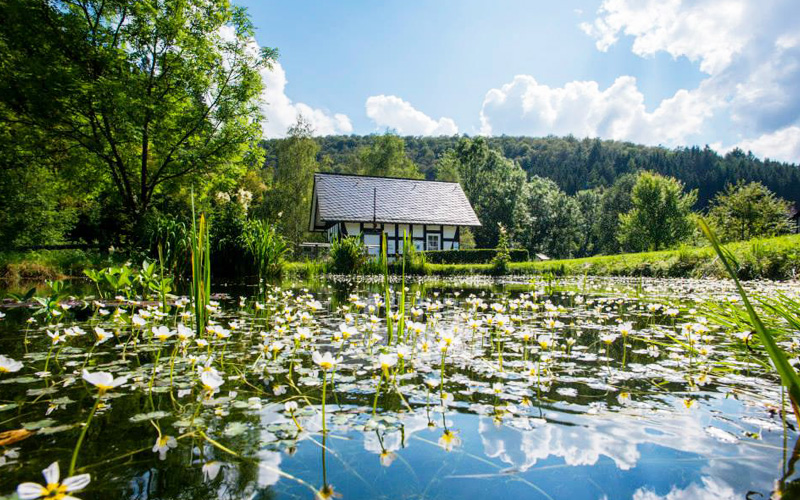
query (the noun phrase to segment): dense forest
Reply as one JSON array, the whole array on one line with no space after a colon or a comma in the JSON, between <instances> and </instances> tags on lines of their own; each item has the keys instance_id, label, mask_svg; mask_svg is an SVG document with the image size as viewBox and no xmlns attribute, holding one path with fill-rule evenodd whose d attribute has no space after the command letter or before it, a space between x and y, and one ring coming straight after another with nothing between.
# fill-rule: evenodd
<instances>
[{"instance_id":1,"label":"dense forest","mask_svg":"<svg viewBox=\"0 0 800 500\"><path fill-rule=\"evenodd\" d=\"M796 165L756 158L752 153L734 150L722 156L708 147L691 147L671 149L639 145L628 142L572 137L546 137L542 138L501 136L487 138L489 147L501 152L503 156L518 163L529 176L537 175L552 180L570 196L581 190L611 185L624 174L642 170L648 170L680 179L688 190L698 189L697 209L706 207L713 196L728 184L741 180L761 182L779 196L800 205L800 170ZM345 171L359 150L372 145L378 135L358 136L322 136L316 139L320 147L318 158L323 168L334 171ZM436 161L458 144L459 137L410 137L404 137L406 153L410 159L428 179L435 179ZM263 143L268 152L268 164L271 151L280 140L270 140Z\"/></svg>"}]
</instances>

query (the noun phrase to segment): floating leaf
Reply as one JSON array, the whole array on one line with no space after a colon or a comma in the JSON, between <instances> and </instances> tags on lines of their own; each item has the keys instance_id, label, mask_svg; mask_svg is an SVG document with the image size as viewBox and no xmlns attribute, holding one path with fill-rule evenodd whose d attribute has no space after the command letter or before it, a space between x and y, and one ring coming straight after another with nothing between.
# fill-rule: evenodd
<instances>
[{"instance_id":1,"label":"floating leaf","mask_svg":"<svg viewBox=\"0 0 800 500\"><path fill-rule=\"evenodd\" d=\"M167 412L163 411L154 411L154 412L138 414L134 416L129 419L131 422L136 423L152 420L158 420L165 417L171 415Z\"/></svg>"},{"instance_id":2,"label":"floating leaf","mask_svg":"<svg viewBox=\"0 0 800 500\"><path fill-rule=\"evenodd\" d=\"M245 423L239 422L232 422L227 425L223 433L226 437L234 437L239 435L247 431L248 427Z\"/></svg>"},{"instance_id":3,"label":"floating leaf","mask_svg":"<svg viewBox=\"0 0 800 500\"><path fill-rule=\"evenodd\" d=\"M49 427L56 423L56 421L52 419L47 418L39 421L33 422L24 423L23 426L26 429L31 430L35 430L40 429L45 427Z\"/></svg>"}]
</instances>

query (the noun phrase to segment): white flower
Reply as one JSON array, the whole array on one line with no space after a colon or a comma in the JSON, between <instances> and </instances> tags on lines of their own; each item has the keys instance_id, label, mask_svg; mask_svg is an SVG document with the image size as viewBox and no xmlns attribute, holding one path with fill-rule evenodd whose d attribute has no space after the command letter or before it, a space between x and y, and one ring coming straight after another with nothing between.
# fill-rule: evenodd
<instances>
[{"instance_id":1,"label":"white flower","mask_svg":"<svg viewBox=\"0 0 800 500\"><path fill-rule=\"evenodd\" d=\"M121 386L127 381L127 377L114 378L112 374L104 372L100 372L90 373L88 370L84 369L82 373L82 377L84 380L97 387L101 394L111 389Z\"/></svg>"},{"instance_id":2,"label":"white flower","mask_svg":"<svg viewBox=\"0 0 800 500\"><path fill-rule=\"evenodd\" d=\"M168 451L177 447L177 442L175 438L171 436L159 436L156 441L152 449L153 453L158 452L160 460L165 460Z\"/></svg>"},{"instance_id":3,"label":"white flower","mask_svg":"<svg viewBox=\"0 0 800 500\"><path fill-rule=\"evenodd\" d=\"M606 333L600 335L600 339L605 343L609 345L615 341L619 336L619 334L615 333Z\"/></svg>"},{"instance_id":4,"label":"white flower","mask_svg":"<svg viewBox=\"0 0 800 500\"><path fill-rule=\"evenodd\" d=\"M342 361L342 357L334 358L330 352L327 352L323 355L320 354L319 351L315 351L312 355L312 359L314 363L321 367L322 369L327 371L332 369L334 366Z\"/></svg>"},{"instance_id":5,"label":"white flower","mask_svg":"<svg viewBox=\"0 0 800 500\"><path fill-rule=\"evenodd\" d=\"M166 326L162 325L157 327L154 325L151 329L154 336L155 337L162 342L164 342L176 333L172 331Z\"/></svg>"},{"instance_id":6,"label":"white flower","mask_svg":"<svg viewBox=\"0 0 800 500\"><path fill-rule=\"evenodd\" d=\"M53 344L57 344L64 341L64 337L60 335L59 331L52 332L48 330L47 334L50 338Z\"/></svg>"},{"instance_id":7,"label":"white flower","mask_svg":"<svg viewBox=\"0 0 800 500\"><path fill-rule=\"evenodd\" d=\"M358 330L354 327L348 326L347 323L342 323L339 325L339 329L342 334L342 335L345 340L349 338L351 336L357 334Z\"/></svg>"},{"instance_id":8,"label":"white flower","mask_svg":"<svg viewBox=\"0 0 800 500\"><path fill-rule=\"evenodd\" d=\"M383 371L388 371L388 369L396 365L398 361L398 356L395 354L380 354L378 358L379 365Z\"/></svg>"},{"instance_id":9,"label":"white flower","mask_svg":"<svg viewBox=\"0 0 800 500\"><path fill-rule=\"evenodd\" d=\"M548 335L544 334L546 335L539 335L537 339L537 340L540 345L542 349L548 349L552 342L552 336Z\"/></svg>"},{"instance_id":10,"label":"white flower","mask_svg":"<svg viewBox=\"0 0 800 500\"><path fill-rule=\"evenodd\" d=\"M20 370L23 366L22 362L17 361L11 358L9 358L3 355L0 355L0 373L5 373L16 372Z\"/></svg>"},{"instance_id":11,"label":"white flower","mask_svg":"<svg viewBox=\"0 0 800 500\"><path fill-rule=\"evenodd\" d=\"M408 358L411 354L411 350L408 346L404 345L398 345L397 350L397 357L400 359L404 359Z\"/></svg>"},{"instance_id":12,"label":"white flower","mask_svg":"<svg viewBox=\"0 0 800 500\"><path fill-rule=\"evenodd\" d=\"M284 407L286 412L291 414L297 411L298 409L298 405L296 401L289 401L284 404Z\"/></svg>"},{"instance_id":13,"label":"white flower","mask_svg":"<svg viewBox=\"0 0 800 500\"><path fill-rule=\"evenodd\" d=\"M185 326L182 322L177 325L177 333L178 337L181 342L186 342L195 335L194 330L190 328Z\"/></svg>"},{"instance_id":14,"label":"white flower","mask_svg":"<svg viewBox=\"0 0 800 500\"><path fill-rule=\"evenodd\" d=\"M223 464L219 462L215 461L211 461L203 464L202 470L205 480L209 481L213 481L218 475L221 469Z\"/></svg>"},{"instance_id":15,"label":"white flower","mask_svg":"<svg viewBox=\"0 0 800 500\"><path fill-rule=\"evenodd\" d=\"M17 496L22 500L30 500L44 497L49 499L72 500L80 500L68 494L69 493L83 489L89 484L91 479L89 474L82 474L67 478L61 483L59 482L60 476L59 464L55 462L42 471L45 479L45 486L36 483L28 482L20 484L17 488Z\"/></svg>"},{"instance_id":16,"label":"white flower","mask_svg":"<svg viewBox=\"0 0 800 500\"><path fill-rule=\"evenodd\" d=\"M217 371L212 369L212 370L203 371L200 377L204 389L212 393L217 391L220 386L224 383L224 379L221 376Z\"/></svg>"},{"instance_id":17,"label":"white flower","mask_svg":"<svg viewBox=\"0 0 800 500\"><path fill-rule=\"evenodd\" d=\"M101 344L108 340L112 335L101 327L94 327L94 331L96 335L97 339L97 344Z\"/></svg>"}]
</instances>

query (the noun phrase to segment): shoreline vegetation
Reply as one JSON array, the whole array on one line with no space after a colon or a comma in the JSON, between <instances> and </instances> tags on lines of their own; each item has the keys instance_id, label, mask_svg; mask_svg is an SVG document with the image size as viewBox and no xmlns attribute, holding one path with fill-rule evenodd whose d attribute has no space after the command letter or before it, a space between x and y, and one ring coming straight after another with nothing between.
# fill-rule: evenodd
<instances>
[{"instance_id":1,"label":"shoreline vegetation","mask_svg":"<svg viewBox=\"0 0 800 500\"><path fill-rule=\"evenodd\" d=\"M684 246L677 249L663 251L596 256L583 258L541 261L509 262L506 275L529 275L538 274L615 276L630 277L725 278L728 274L711 246L695 247ZM125 262L127 257L120 253L72 249L68 250L42 250L23 252L0 252L0 279L8 283L23 281L40 281L84 276L83 269L96 269ZM760 238L742 242L733 242L726 245L733 255L739 278L744 280L761 279L783 280L796 278L800 272L800 234L768 238ZM444 264L426 262L420 271L426 275L452 276L469 275L494 275L492 263ZM315 260L302 262L287 262L285 269L287 276L312 277L327 272L326 261Z\"/></svg>"}]
</instances>

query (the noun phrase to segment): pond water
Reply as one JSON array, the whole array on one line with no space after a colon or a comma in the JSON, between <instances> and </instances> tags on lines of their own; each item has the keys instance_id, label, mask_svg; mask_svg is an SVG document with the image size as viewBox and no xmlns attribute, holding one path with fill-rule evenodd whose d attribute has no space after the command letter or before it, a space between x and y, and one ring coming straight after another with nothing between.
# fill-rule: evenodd
<instances>
[{"instance_id":1,"label":"pond water","mask_svg":"<svg viewBox=\"0 0 800 500\"><path fill-rule=\"evenodd\" d=\"M384 313L385 290L380 280L332 278L318 282L276 284L260 295L255 287L220 287L210 307L211 327L195 335L189 301L172 301L168 314L161 314L158 303L84 297L62 300L57 317L37 313L37 307L6 304L0 324L0 354L23 363L19 371L0 371L0 432L15 431L0 449L0 498L12 498L21 482L46 483L41 471L58 461L61 482L69 475L90 474L90 484L69 483L81 499L324 498L609 498L768 498L777 490L791 491L797 478L794 461L798 433L791 412L782 413L782 387L760 357L748 350L746 333L724 330L705 319L704 303L736 300L730 284L722 281L586 279L549 282L468 280L407 282L402 331L398 314L401 284L392 282L390 318ZM797 283L750 283L756 293L798 293ZM117 377L104 392L94 384L100 371ZM335 365L329 368L319 356L330 352ZM65 490L52 490L48 498L59 498Z\"/></svg>"}]
</instances>

